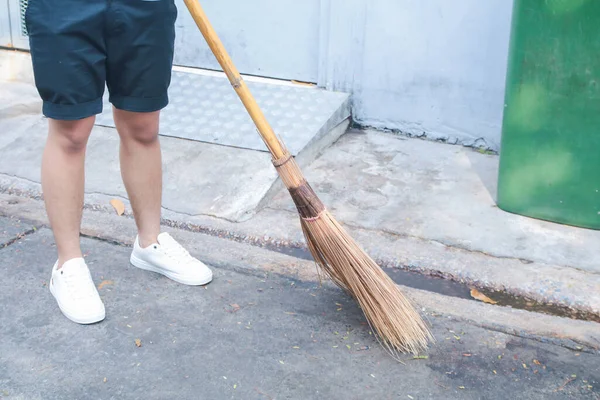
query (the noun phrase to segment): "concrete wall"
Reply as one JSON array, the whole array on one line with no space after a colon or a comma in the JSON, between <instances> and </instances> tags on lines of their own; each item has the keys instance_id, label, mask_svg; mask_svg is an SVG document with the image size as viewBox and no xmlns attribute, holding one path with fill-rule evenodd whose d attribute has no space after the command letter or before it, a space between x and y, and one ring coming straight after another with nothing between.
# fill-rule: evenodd
<instances>
[{"instance_id":1,"label":"concrete wall","mask_svg":"<svg viewBox=\"0 0 600 400\"><path fill-rule=\"evenodd\" d=\"M323 46L320 83L329 89L352 91L354 95L354 118L360 123L378 128L396 129L412 135L426 135L433 138L471 145L482 145L495 149L499 148L512 4L511 0L425 0L421 1L409 0L329 0L329 26L323 28L329 35L328 45Z\"/></svg>"}]
</instances>

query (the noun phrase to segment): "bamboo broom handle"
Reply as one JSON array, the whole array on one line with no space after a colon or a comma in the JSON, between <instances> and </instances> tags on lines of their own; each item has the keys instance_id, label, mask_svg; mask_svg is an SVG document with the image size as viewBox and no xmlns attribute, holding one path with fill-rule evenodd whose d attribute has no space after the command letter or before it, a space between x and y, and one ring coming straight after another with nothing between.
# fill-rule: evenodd
<instances>
[{"instance_id":1,"label":"bamboo broom handle","mask_svg":"<svg viewBox=\"0 0 600 400\"><path fill-rule=\"evenodd\" d=\"M278 139L250 91L246 84L243 80L207 17L198 0L183 0L210 48L215 56L256 126L264 142L275 159L281 159L284 155L284 151Z\"/></svg>"}]
</instances>

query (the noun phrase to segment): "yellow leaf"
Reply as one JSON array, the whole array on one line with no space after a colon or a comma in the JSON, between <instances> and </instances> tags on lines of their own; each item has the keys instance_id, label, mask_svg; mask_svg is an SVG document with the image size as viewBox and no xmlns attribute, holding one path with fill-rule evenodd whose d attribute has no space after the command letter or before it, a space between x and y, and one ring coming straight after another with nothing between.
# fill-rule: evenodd
<instances>
[{"instance_id":1,"label":"yellow leaf","mask_svg":"<svg viewBox=\"0 0 600 400\"><path fill-rule=\"evenodd\" d=\"M142 343L140 339L135 339L135 344L137 347L141 347L142 345Z\"/></svg>"},{"instance_id":2,"label":"yellow leaf","mask_svg":"<svg viewBox=\"0 0 600 400\"><path fill-rule=\"evenodd\" d=\"M104 286L109 285L115 284L114 283L114 282L110 280L103 280L98 286L98 290L101 290Z\"/></svg>"},{"instance_id":3,"label":"yellow leaf","mask_svg":"<svg viewBox=\"0 0 600 400\"><path fill-rule=\"evenodd\" d=\"M471 296L475 299L491 304L497 304L497 301L492 300L492 299L480 292L476 289L472 288L470 292Z\"/></svg>"},{"instance_id":4,"label":"yellow leaf","mask_svg":"<svg viewBox=\"0 0 600 400\"><path fill-rule=\"evenodd\" d=\"M112 199L110 202L110 203L113 207L119 216L123 215L125 208L124 204L121 200L117 199Z\"/></svg>"}]
</instances>

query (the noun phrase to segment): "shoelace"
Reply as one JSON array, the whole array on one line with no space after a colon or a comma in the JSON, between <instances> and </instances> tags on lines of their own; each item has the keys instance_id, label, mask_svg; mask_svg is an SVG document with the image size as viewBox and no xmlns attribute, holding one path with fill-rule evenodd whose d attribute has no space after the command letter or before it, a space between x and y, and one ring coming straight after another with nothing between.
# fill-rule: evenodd
<instances>
[{"instance_id":1,"label":"shoelace","mask_svg":"<svg viewBox=\"0 0 600 400\"><path fill-rule=\"evenodd\" d=\"M65 282L69 292L74 300L84 300L93 297L93 293L90 289L90 284L93 285L93 282L91 282L88 275L85 270L74 270L64 275L64 282Z\"/></svg>"},{"instance_id":2,"label":"shoelace","mask_svg":"<svg viewBox=\"0 0 600 400\"><path fill-rule=\"evenodd\" d=\"M193 261L194 259L186 249L173 239L171 239L162 245L163 249L168 256L175 259L179 261Z\"/></svg>"}]
</instances>

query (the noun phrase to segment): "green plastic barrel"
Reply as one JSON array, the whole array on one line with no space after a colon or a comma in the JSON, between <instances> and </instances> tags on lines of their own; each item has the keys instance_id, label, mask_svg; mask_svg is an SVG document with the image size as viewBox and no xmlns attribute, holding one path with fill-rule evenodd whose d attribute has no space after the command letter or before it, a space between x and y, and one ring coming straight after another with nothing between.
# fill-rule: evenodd
<instances>
[{"instance_id":1,"label":"green plastic barrel","mask_svg":"<svg viewBox=\"0 0 600 400\"><path fill-rule=\"evenodd\" d=\"M515 0L513 12L502 131L498 188L498 206L503 210L526 216L575 226L600 229L600 0Z\"/></svg>"}]
</instances>

